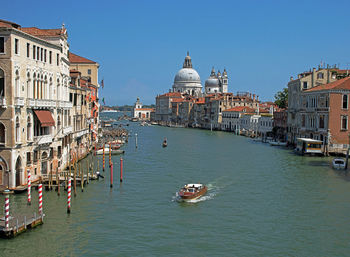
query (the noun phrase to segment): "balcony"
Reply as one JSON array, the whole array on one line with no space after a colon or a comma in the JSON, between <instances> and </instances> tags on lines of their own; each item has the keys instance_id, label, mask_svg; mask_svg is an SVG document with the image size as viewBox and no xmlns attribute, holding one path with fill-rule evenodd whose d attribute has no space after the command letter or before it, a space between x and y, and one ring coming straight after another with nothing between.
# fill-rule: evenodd
<instances>
[{"instance_id":1,"label":"balcony","mask_svg":"<svg viewBox=\"0 0 350 257\"><path fill-rule=\"evenodd\" d=\"M65 135L72 133L73 129L72 130L72 126L67 126L69 127L66 127L62 129L62 133Z\"/></svg>"},{"instance_id":2,"label":"balcony","mask_svg":"<svg viewBox=\"0 0 350 257\"><path fill-rule=\"evenodd\" d=\"M15 97L15 99L14 103L16 107L20 107L24 106L24 98L22 97Z\"/></svg>"},{"instance_id":3,"label":"balcony","mask_svg":"<svg viewBox=\"0 0 350 257\"><path fill-rule=\"evenodd\" d=\"M27 103L29 107L38 108L51 108L56 107L56 104L54 100L42 99L27 99Z\"/></svg>"},{"instance_id":4,"label":"balcony","mask_svg":"<svg viewBox=\"0 0 350 257\"><path fill-rule=\"evenodd\" d=\"M6 105L6 99L4 97L0 97L0 107L4 108L8 107Z\"/></svg>"},{"instance_id":5,"label":"balcony","mask_svg":"<svg viewBox=\"0 0 350 257\"><path fill-rule=\"evenodd\" d=\"M48 144L52 143L53 140L52 135L41 135L43 136L38 136L34 137L34 143L40 145L44 144Z\"/></svg>"},{"instance_id":6,"label":"balcony","mask_svg":"<svg viewBox=\"0 0 350 257\"><path fill-rule=\"evenodd\" d=\"M89 130L88 129L84 129L82 130L81 130L77 132L74 133L73 138L77 138L89 133Z\"/></svg>"},{"instance_id":7,"label":"balcony","mask_svg":"<svg viewBox=\"0 0 350 257\"><path fill-rule=\"evenodd\" d=\"M62 108L72 108L73 106L73 104L71 102L67 101L57 101L57 107Z\"/></svg>"}]
</instances>

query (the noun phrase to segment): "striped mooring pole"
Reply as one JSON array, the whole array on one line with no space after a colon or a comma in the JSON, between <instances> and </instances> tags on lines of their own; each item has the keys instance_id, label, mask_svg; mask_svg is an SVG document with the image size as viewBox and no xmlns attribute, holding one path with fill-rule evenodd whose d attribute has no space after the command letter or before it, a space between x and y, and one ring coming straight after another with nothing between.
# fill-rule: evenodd
<instances>
[{"instance_id":1,"label":"striped mooring pole","mask_svg":"<svg viewBox=\"0 0 350 257\"><path fill-rule=\"evenodd\" d=\"M42 200L42 184L39 184L39 192L38 190L39 196L39 215L43 216L41 215L43 215Z\"/></svg>"},{"instance_id":2,"label":"striped mooring pole","mask_svg":"<svg viewBox=\"0 0 350 257\"><path fill-rule=\"evenodd\" d=\"M103 145L103 172L105 169L105 142Z\"/></svg>"},{"instance_id":3,"label":"striped mooring pole","mask_svg":"<svg viewBox=\"0 0 350 257\"><path fill-rule=\"evenodd\" d=\"M109 142L109 166L113 165L112 164L111 155L112 150L111 146L111 142Z\"/></svg>"},{"instance_id":4,"label":"striped mooring pole","mask_svg":"<svg viewBox=\"0 0 350 257\"><path fill-rule=\"evenodd\" d=\"M67 207L67 213L70 213L71 211L71 177L69 177L68 180L68 192Z\"/></svg>"},{"instance_id":5,"label":"striped mooring pole","mask_svg":"<svg viewBox=\"0 0 350 257\"><path fill-rule=\"evenodd\" d=\"M9 218L10 214L9 207L9 195L10 191L8 190L6 190L4 191L5 195L5 229L8 230L9 228Z\"/></svg>"},{"instance_id":6,"label":"striped mooring pole","mask_svg":"<svg viewBox=\"0 0 350 257\"><path fill-rule=\"evenodd\" d=\"M27 173L28 182L28 186L27 190L28 194L28 205L32 204L31 203L31 175L29 170Z\"/></svg>"}]
</instances>

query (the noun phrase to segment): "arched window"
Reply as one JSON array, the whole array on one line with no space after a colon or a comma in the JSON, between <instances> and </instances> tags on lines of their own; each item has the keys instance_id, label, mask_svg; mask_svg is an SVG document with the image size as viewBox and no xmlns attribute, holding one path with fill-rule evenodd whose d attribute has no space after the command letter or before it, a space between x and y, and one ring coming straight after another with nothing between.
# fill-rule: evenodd
<instances>
[{"instance_id":1,"label":"arched window","mask_svg":"<svg viewBox=\"0 0 350 257\"><path fill-rule=\"evenodd\" d=\"M57 120L57 132L59 132L61 127L61 122L60 115L58 115Z\"/></svg>"},{"instance_id":2,"label":"arched window","mask_svg":"<svg viewBox=\"0 0 350 257\"><path fill-rule=\"evenodd\" d=\"M58 78L57 80L57 100L60 100L60 94L61 96L60 91L60 83Z\"/></svg>"},{"instance_id":3,"label":"arched window","mask_svg":"<svg viewBox=\"0 0 350 257\"><path fill-rule=\"evenodd\" d=\"M0 96L3 97L5 96L4 90L5 88L5 75L3 70L1 68L0 71Z\"/></svg>"},{"instance_id":4,"label":"arched window","mask_svg":"<svg viewBox=\"0 0 350 257\"><path fill-rule=\"evenodd\" d=\"M30 84L31 86L30 82L31 78L30 80L30 75L28 71L27 76L27 85L26 83L27 91L27 98L31 98L30 93L31 93Z\"/></svg>"},{"instance_id":5,"label":"arched window","mask_svg":"<svg viewBox=\"0 0 350 257\"><path fill-rule=\"evenodd\" d=\"M0 144L5 144L5 127L1 122L0 125Z\"/></svg>"},{"instance_id":6,"label":"arched window","mask_svg":"<svg viewBox=\"0 0 350 257\"><path fill-rule=\"evenodd\" d=\"M141 118L141 112L139 112L138 115L139 118Z\"/></svg>"},{"instance_id":7,"label":"arched window","mask_svg":"<svg viewBox=\"0 0 350 257\"><path fill-rule=\"evenodd\" d=\"M30 116L28 116L27 121L27 141L31 141L32 135L32 131L31 133L32 129L32 125Z\"/></svg>"},{"instance_id":8,"label":"arched window","mask_svg":"<svg viewBox=\"0 0 350 257\"><path fill-rule=\"evenodd\" d=\"M41 75L40 88L40 93L39 91L40 95L39 99L43 99L44 95L43 97L44 89L44 80L43 75Z\"/></svg>"},{"instance_id":9,"label":"arched window","mask_svg":"<svg viewBox=\"0 0 350 257\"><path fill-rule=\"evenodd\" d=\"M34 72L33 77L33 85L32 83L33 87L33 96L32 94L33 99L37 98L36 91L36 75Z\"/></svg>"},{"instance_id":10,"label":"arched window","mask_svg":"<svg viewBox=\"0 0 350 257\"><path fill-rule=\"evenodd\" d=\"M50 77L49 84L49 94L48 99L53 99L52 93L53 95L52 88L52 77Z\"/></svg>"},{"instance_id":11,"label":"arched window","mask_svg":"<svg viewBox=\"0 0 350 257\"><path fill-rule=\"evenodd\" d=\"M48 82L46 74L44 78L43 94L43 99L48 99Z\"/></svg>"},{"instance_id":12,"label":"arched window","mask_svg":"<svg viewBox=\"0 0 350 257\"><path fill-rule=\"evenodd\" d=\"M19 118L17 115L16 120L16 142L19 142L20 140L20 125Z\"/></svg>"},{"instance_id":13,"label":"arched window","mask_svg":"<svg viewBox=\"0 0 350 257\"><path fill-rule=\"evenodd\" d=\"M149 112L146 113L146 118L149 118Z\"/></svg>"}]
</instances>

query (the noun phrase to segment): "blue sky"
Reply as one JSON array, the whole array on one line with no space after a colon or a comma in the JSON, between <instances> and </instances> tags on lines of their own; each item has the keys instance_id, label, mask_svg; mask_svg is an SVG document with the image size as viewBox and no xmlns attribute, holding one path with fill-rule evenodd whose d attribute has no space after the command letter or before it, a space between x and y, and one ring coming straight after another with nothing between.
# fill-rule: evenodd
<instances>
[{"instance_id":1,"label":"blue sky","mask_svg":"<svg viewBox=\"0 0 350 257\"><path fill-rule=\"evenodd\" d=\"M285 87L290 77L320 64L321 61L344 68L350 67L350 35L349 31L350 23L349 15L350 1L289 1L285 0L275 1L262 0L232 1L181 0L171 1L155 1L151 0L137 1L45 1L4 1L1 8L1 19L13 21L24 27L35 26L41 28L58 28L64 22L68 30L70 47L70 51L100 63L100 79L104 78L105 88L100 91L100 98L104 97L108 105L133 104L138 96L144 104L155 103L155 95L167 92L172 87L174 76L181 67L187 51L191 54L193 66L198 72L204 85L205 80L209 77L212 66L222 71L226 67L229 77L229 92L246 91L258 94L262 100L273 100L275 93Z\"/></svg>"}]
</instances>

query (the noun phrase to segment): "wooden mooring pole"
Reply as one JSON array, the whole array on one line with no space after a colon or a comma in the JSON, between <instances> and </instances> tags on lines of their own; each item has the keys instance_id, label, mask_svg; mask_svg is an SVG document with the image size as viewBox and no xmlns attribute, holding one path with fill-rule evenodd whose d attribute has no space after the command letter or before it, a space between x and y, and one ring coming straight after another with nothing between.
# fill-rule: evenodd
<instances>
[{"instance_id":1,"label":"wooden mooring pole","mask_svg":"<svg viewBox=\"0 0 350 257\"><path fill-rule=\"evenodd\" d=\"M121 156L120 161L120 182L124 181L123 180L123 160Z\"/></svg>"},{"instance_id":2,"label":"wooden mooring pole","mask_svg":"<svg viewBox=\"0 0 350 257\"><path fill-rule=\"evenodd\" d=\"M56 169L56 177L57 191L57 195L60 196L60 181L58 167Z\"/></svg>"}]
</instances>

